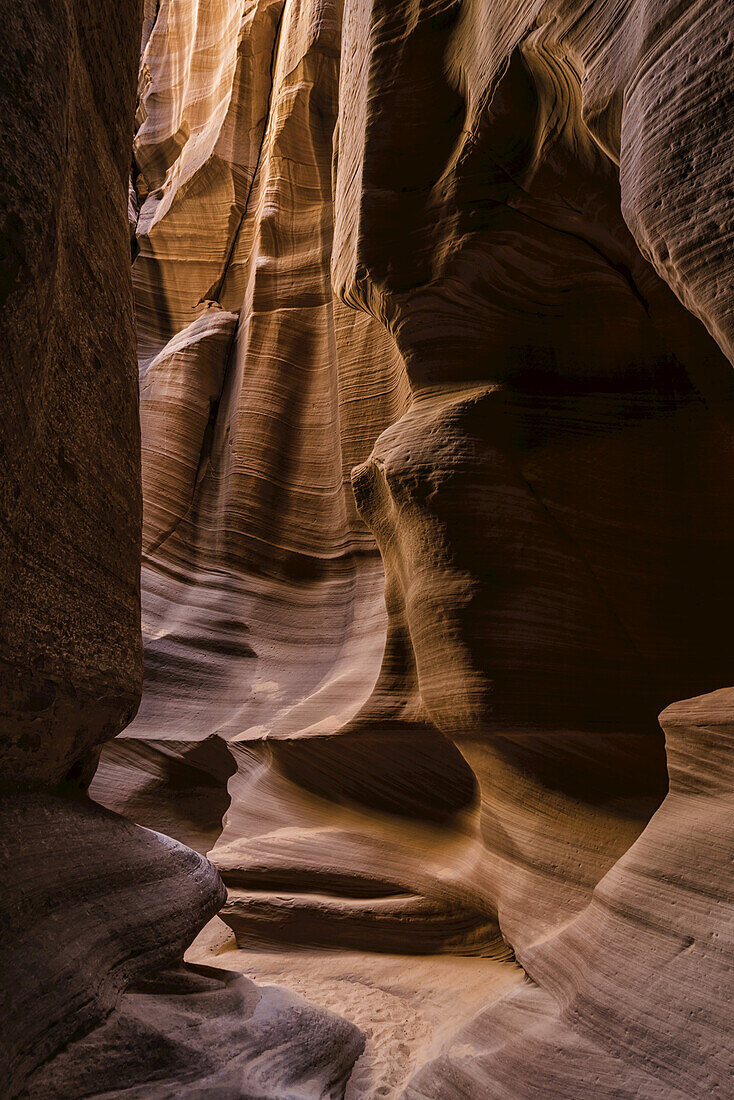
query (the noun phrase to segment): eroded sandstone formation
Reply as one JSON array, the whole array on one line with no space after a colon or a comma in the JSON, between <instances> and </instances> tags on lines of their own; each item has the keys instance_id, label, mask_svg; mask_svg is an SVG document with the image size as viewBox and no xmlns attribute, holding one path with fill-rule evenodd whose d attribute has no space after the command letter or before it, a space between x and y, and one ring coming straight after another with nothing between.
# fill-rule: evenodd
<instances>
[{"instance_id":1,"label":"eroded sandstone formation","mask_svg":"<svg viewBox=\"0 0 734 1100\"><path fill-rule=\"evenodd\" d=\"M139 580L141 522L140 449L128 227L125 220L141 13L137 3L118 4L102 12L83 0L61 0L54 4L2 5L2 223L2 497L0 505L0 750L3 766L0 784L0 931L0 1091L4 1097L250 1095L338 1096L365 1040L357 1028L283 990L261 990L239 975L182 964L183 951L226 898L215 866L183 844L104 809L85 795L101 746L129 722L138 706L141 675Z\"/></svg>"},{"instance_id":2,"label":"eroded sandstone formation","mask_svg":"<svg viewBox=\"0 0 734 1100\"><path fill-rule=\"evenodd\" d=\"M134 366L135 341L123 200L126 192L138 27L137 4L124 4L106 19L90 19L93 6L80 0L4 6L1 161L2 165L2 375L0 541L3 594L0 606L1 743L4 779L19 783L56 784L129 722L138 707L142 669L139 608L140 515L139 434Z\"/></svg>"},{"instance_id":3,"label":"eroded sandstone formation","mask_svg":"<svg viewBox=\"0 0 734 1100\"><path fill-rule=\"evenodd\" d=\"M78 839L85 874L39 836L40 914L53 890L69 919L128 890L132 916L83 962L98 992L82 1038L32 1079L31 1095L95 1095L128 1075L133 1095L497 1097L726 1097L732 1068L731 690L734 534L732 460L732 38L727 5L651 0L163 0L145 5L131 178L119 128L114 234L100 243L100 264L124 301L131 241L142 429L142 626L146 672L138 717L105 748L90 793L114 814L68 800L68 787L28 797L28 822L56 819ZM79 668L78 681L114 664L114 705L75 685L73 722L56 702L37 711L38 688L13 688L15 743L32 748L50 789L69 772L82 787L94 768L94 751L131 718L139 689L119 651L135 655L135 619L109 632L110 593L135 614L135 402L128 375L115 430L83 437L80 460L94 487L87 514L112 515L112 544L129 547L124 584L103 532L49 558L102 561L105 583L65 597L90 626L81 659L59 635L27 635L34 616L11 583L9 630L17 668ZM116 399L69 349L104 330L85 268L81 319L58 338L96 416L111 416ZM218 906L237 943L209 949L213 968L181 968L181 950ZM48 1027L36 1033L19 1022L18 1050L59 1049L53 983ZM97 894L94 859L107 829L124 863ZM237 976L256 960L284 986L306 992L322 1009ZM455 1005L434 1012L436 972L456 983ZM108 368L121 386L120 347L130 348L129 303L114 319L127 327ZM486 995L460 996L470 964L486 975ZM148 899L138 859L171 883ZM42 463L21 478L25 492L53 484ZM47 445L66 451L69 425L51 423ZM43 530L56 520L39 497L30 513ZM20 455L35 438L13 412ZM18 1082L42 1059L14 1054ZM132 937L135 975L117 961ZM117 817L176 836L179 846Z\"/></svg>"}]
</instances>

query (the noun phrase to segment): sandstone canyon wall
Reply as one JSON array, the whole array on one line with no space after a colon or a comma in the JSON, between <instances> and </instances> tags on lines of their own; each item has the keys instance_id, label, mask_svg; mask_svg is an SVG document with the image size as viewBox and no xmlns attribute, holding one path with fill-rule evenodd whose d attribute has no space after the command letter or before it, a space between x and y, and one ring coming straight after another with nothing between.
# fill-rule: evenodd
<instances>
[{"instance_id":1,"label":"sandstone canyon wall","mask_svg":"<svg viewBox=\"0 0 734 1100\"><path fill-rule=\"evenodd\" d=\"M60 32L41 8L11 19L9 106L5 250L9 494L2 525L8 583L0 645L8 759L8 925L8 970L33 1004L40 987L63 1025L20 1015L8 1070L35 1095L104 1095L149 1096L655 1097L728 1097L732 1080L732 642L732 226L733 45L728 4L645 0L167 0L144 4L134 139L132 86L142 14L122 9L101 22L71 0L58 6ZM421 1045L383 1048L400 1072L366 1070L384 1023L370 1017L377 991L425 1007L430 973L449 975L448 1016ZM255 951L279 952L286 986L337 958L358 1002L329 1002L344 1018L238 975ZM212 969L181 965L181 951L217 908L237 942ZM140 524L131 296L135 309L142 446L142 702L136 613ZM65 952L58 975L36 946L39 926L64 943L88 920L82 943L106 941L87 958ZM24 848L42 872L19 922L15 867ZM474 1008L461 1008L460 980L496 965ZM383 956L425 958L385 984ZM53 126L38 144L24 140L33 110ZM43 63L42 44L67 64Z\"/></svg>"},{"instance_id":2,"label":"sandstone canyon wall","mask_svg":"<svg viewBox=\"0 0 734 1100\"><path fill-rule=\"evenodd\" d=\"M0 651L2 784L0 791L2 874L0 970L0 1091L4 1097L243 1095L338 1094L364 1042L355 1027L282 991L261 991L240 975L181 964L184 949L225 899L221 880L210 862L178 842L107 811L85 796L102 745L130 721L139 703L141 674L139 583L141 519L140 448L129 234L125 218L141 14L137 3L118 4L101 13L85 0L61 0L54 4L2 5L2 227L2 502L0 506Z\"/></svg>"}]
</instances>

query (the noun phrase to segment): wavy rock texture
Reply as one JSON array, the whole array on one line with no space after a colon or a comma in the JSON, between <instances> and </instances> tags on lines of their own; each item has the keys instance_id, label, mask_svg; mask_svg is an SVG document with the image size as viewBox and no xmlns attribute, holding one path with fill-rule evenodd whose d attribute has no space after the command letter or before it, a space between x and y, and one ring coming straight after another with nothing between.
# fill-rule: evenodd
<instances>
[{"instance_id":1,"label":"wavy rock texture","mask_svg":"<svg viewBox=\"0 0 734 1100\"><path fill-rule=\"evenodd\" d=\"M588 908L560 934L522 954L522 962L538 984L525 986L482 1013L451 1038L446 1054L417 1074L404 1094L414 1100L431 1097L571 1095L592 1086L598 1095L617 1097L724 1097L730 1095L734 1040L730 1013L734 948L731 882L732 811L732 692L731 688L669 707L663 714L670 779L670 792L644 832L599 884Z\"/></svg>"},{"instance_id":2,"label":"wavy rock texture","mask_svg":"<svg viewBox=\"0 0 734 1100\"><path fill-rule=\"evenodd\" d=\"M366 458L378 434L406 408L409 392L402 362L388 335L374 319L346 308L331 294L332 140L337 108L340 13L333 4L237 3L220 5L162 4L143 54L135 155L136 251L133 273L139 334L144 497L143 615L146 661L144 702L135 725L107 753L95 780L94 797L146 824L169 829L204 851L217 837L210 801L198 798L204 758L225 741L243 770L233 781L256 817L267 812L248 794L252 753L268 752L263 739L330 735L341 729L367 699L378 675L386 630L382 570L375 544L355 511L350 469ZM176 781L185 801L162 796L172 756L187 760ZM219 807L229 773L220 771L203 784L220 783Z\"/></svg>"},{"instance_id":3,"label":"wavy rock texture","mask_svg":"<svg viewBox=\"0 0 734 1100\"><path fill-rule=\"evenodd\" d=\"M143 617L146 646L146 697L134 733L142 739L220 737L237 740L341 724L368 695L379 667L382 619L381 569L373 544L356 515L348 477L354 463L366 457L377 435L405 407L407 391L399 356L379 324L336 303L330 290L332 133L337 109L339 24L334 4L234 3L215 4L162 3L142 59L139 127L135 141L136 187L141 200L133 274L139 331L145 508Z\"/></svg>"},{"instance_id":4,"label":"wavy rock texture","mask_svg":"<svg viewBox=\"0 0 734 1100\"><path fill-rule=\"evenodd\" d=\"M143 932L134 989L111 951L78 1041L30 1080L37 1096L115 1090L125 1065L134 1095L401 1095L412 1097L726 1096L731 1063L730 767L731 692L708 695L730 679L733 596L731 209L732 40L724 1L586 0L164 0L145 6L133 170L127 200L137 324L143 457L143 620L146 688L138 718L105 752L91 792L109 807L211 852L229 890L222 916L238 942L221 957L246 970L247 947L288 985L326 948L344 953L334 972L338 990L310 981L324 1012L215 970L150 971ZM68 738L15 737L36 777L58 781L127 718L125 707L88 737L51 702L42 711ZM430 1022L440 1000L424 959L406 969L405 956L466 955L487 973L487 1002L477 1014L471 996L442 1027ZM120 546L135 525L136 478L122 486L134 431L115 466L84 450L108 508L118 499ZM177 847L171 859L200 870L210 892L189 907L190 936L221 899L210 865ZM95 638L110 627L107 587L83 597L63 588ZM179 958L184 932L162 897L160 968ZM14 658L24 674L47 652L67 659L63 634ZM22 683L11 699L24 733L39 698ZM18 1081L32 1068L33 1031L19 1028ZM129 671L134 631L123 615L124 645L109 683ZM373 1027L345 992L349 982L382 1014ZM395 1001L411 1020L411 1046L398 1050ZM111 415L115 387L94 393L95 415ZM365 951L403 955L390 977ZM63 290L68 235L51 248ZM126 943L116 906L107 930L115 949ZM106 583L134 604L110 557ZM668 758L656 715L682 696L703 696L664 711ZM163 844L133 829L131 852ZM119 217L114 242L118 260L129 244ZM133 828L86 806L114 832ZM43 200L63 192L41 172ZM97 697L86 691L79 713L92 715ZM22 585L8 605L21 623ZM400 1070L378 1073L374 1065L395 1058ZM47 524L56 500L32 513Z\"/></svg>"},{"instance_id":5,"label":"wavy rock texture","mask_svg":"<svg viewBox=\"0 0 734 1100\"><path fill-rule=\"evenodd\" d=\"M347 5L341 35L334 5L307 3L222 8L218 15L162 7L144 54L136 187L141 198L135 278L140 322L147 527L146 561L147 701L129 736L156 755L170 738L225 738L238 763L227 824L214 856L232 888L227 911L239 933L348 943L413 920L415 950L436 949L437 914L460 905L468 949L486 949L492 937L475 917L492 907L513 943L546 935L586 905L594 885L641 830L665 791L664 758L656 715L671 698L716 687L728 676L729 546L731 384L724 357L656 275L625 223L625 157L612 79L633 81L641 37L664 49L672 28L649 12L627 13L619 27L588 9L546 6L530 12L485 5ZM368 547L340 485L361 449L344 443L361 421L361 447L402 405L376 402L371 388L403 394L399 362L406 363L414 403L355 475L356 499L384 554L390 624L381 676L364 708L384 635L375 576L353 549ZM343 312L328 288L332 190L329 168L338 48L341 52L333 272L339 296L362 311L360 355L338 333ZM250 111L233 150L234 112ZM456 921L446 916L446 948L457 947Z\"/></svg>"},{"instance_id":6,"label":"wavy rock texture","mask_svg":"<svg viewBox=\"0 0 734 1100\"><path fill-rule=\"evenodd\" d=\"M4 1097L155 1096L338 1096L364 1041L358 1028L281 990L259 990L239 975L183 966L182 952L224 901L225 891L214 865L187 847L111 813L84 796L102 744L128 723L139 703L141 672L139 573L141 530L138 408L126 205L141 8L135 1L101 8L81 0L3 5L0 162L3 174L0 309L4 353L0 369L2 486L0 500L0 758L0 878L0 1092ZM189 339L210 353L213 373L187 395L197 433L196 411L217 384L215 351L228 336L226 322L203 323ZM189 764L171 758L174 775L204 769L212 785L225 782L232 763L203 748ZM155 369L159 405L175 386L175 365L185 353L186 338ZM199 841L212 807L194 817L191 839ZM156 13L146 4L145 37Z\"/></svg>"}]
</instances>

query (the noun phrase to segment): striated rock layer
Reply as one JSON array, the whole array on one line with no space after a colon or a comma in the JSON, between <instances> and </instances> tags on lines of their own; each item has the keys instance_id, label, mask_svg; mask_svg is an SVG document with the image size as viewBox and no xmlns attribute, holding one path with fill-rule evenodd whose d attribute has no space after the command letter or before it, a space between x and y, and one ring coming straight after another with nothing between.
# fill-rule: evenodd
<instances>
[{"instance_id":1,"label":"striated rock layer","mask_svg":"<svg viewBox=\"0 0 734 1100\"><path fill-rule=\"evenodd\" d=\"M576 1095L591 1087L601 1096L658 1098L723 1097L730 1096L734 1041L730 1012L734 947L731 881L732 809L733 792L731 754L733 691L728 689L668 707L662 716L669 762L670 791L643 834L600 882L585 912L556 936L521 954L523 963L538 985L525 985L482 1012L452 1037L444 1053L415 1076L404 1093L412 1100L461 1096L531 1097Z\"/></svg>"},{"instance_id":2,"label":"striated rock layer","mask_svg":"<svg viewBox=\"0 0 734 1100\"><path fill-rule=\"evenodd\" d=\"M688 1004L687 984L723 982L719 959L706 952L678 989L642 976L646 942L654 971L677 936L724 935L703 881L685 879L704 805L679 800L657 715L674 700L717 690L731 679L732 554L731 191L729 133L734 115L726 5L490 0L299 0L204 4L162 4L144 40L131 205L143 437L145 694L138 719L106 752L93 789L105 803L211 850L229 890L222 914L242 946L515 956L533 981L481 1015L408 1088L413 1096L531 1095L547 1071L551 1095L588 1094L602 1080L604 1095L696 1095L722 1087L728 1024L721 1004L708 1014L701 1041L712 1054L709 1078L697 1076L693 1041L665 1006ZM677 882L680 922L647 940L646 899L635 895L638 860L650 882ZM604 925L603 905L619 913L620 927ZM221 837L216 817L229 799Z\"/></svg>"},{"instance_id":3,"label":"striated rock layer","mask_svg":"<svg viewBox=\"0 0 734 1100\"><path fill-rule=\"evenodd\" d=\"M140 737L244 740L342 722L370 692L381 656L382 576L374 545L356 515L348 478L353 465L367 456L377 434L405 408L408 390L398 352L375 320L347 309L331 295L329 272L332 230L331 161L337 107L339 20L334 4L228 3L217 6L188 1L162 5L143 55L135 152L138 249L133 271L139 338L145 508L143 616L147 659L144 701L136 729Z\"/></svg>"},{"instance_id":4,"label":"striated rock layer","mask_svg":"<svg viewBox=\"0 0 734 1100\"><path fill-rule=\"evenodd\" d=\"M2 612L3 889L2 1080L7 1095L326 1097L403 1094L407 1097L725 1097L730 1090L732 1057L731 689L733 586L731 215L732 40L725 1L616 0L161 0L99 14L82 0L6 9L4 105L3 397ZM283 983L315 991L318 1009L284 988L258 988L240 973L181 962L184 948L218 908L237 939L221 956L243 972L256 957ZM132 373L132 295L136 315L142 443L142 622L146 679L137 719L140 678L137 575L141 532L137 400ZM487 975L486 1003L468 994L450 1020L429 967L459 983L472 965ZM127 182L137 45L142 49L131 177ZM326 949L339 991L313 978ZM410 1018L411 1045L397 1042L396 1003ZM82 795L107 740L90 792L107 810ZM371 966L366 951L400 957Z\"/></svg>"},{"instance_id":5,"label":"striated rock layer","mask_svg":"<svg viewBox=\"0 0 734 1100\"><path fill-rule=\"evenodd\" d=\"M2 488L0 498L0 754L3 766L0 782L0 1092L3 1097L156 1096L339 1096L364 1043L360 1029L281 990L260 990L241 976L183 964L184 950L226 898L215 866L188 847L106 810L85 796L102 744L129 722L139 704L141 671L139 572L141 533L138 399L135 381L128 227L125 220L141 5L126 1L101 12L84 0L61 0L52 4L3 5L0 165L3 173L0 317L4 354L0 367Z\"/></svg>"}]
</instances>

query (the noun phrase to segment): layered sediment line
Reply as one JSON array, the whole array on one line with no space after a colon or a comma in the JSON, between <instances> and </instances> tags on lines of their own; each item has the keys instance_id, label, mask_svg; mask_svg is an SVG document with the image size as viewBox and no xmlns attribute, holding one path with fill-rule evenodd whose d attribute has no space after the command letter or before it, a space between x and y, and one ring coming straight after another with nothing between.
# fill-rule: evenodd
<instances>
[{"instance_id":1,"label":"layered sediment line","mask_svg":"<svg viewBox=\"0 0 734 1100\"><path fill-rule=\"evenodd\" d=\"M5 9L3 102L0 320L8 351L3 364L0 659L5 773L0 811L7 880L2 901L8 1095L355 1097L726 1097L732 1059L731 693L734 525L730 131L734 113L728 4L654 0L171 0L122 4L100 16L83 0ZM183 949L220 905L222 918L195 949L212 967L183 963ZM255 986L244 970L316 996L319 1008L289 990ZM137 335L142 470L140 477L133 305ZM143 695L138 605L142 537Z\"/></svg>"}]
</instances>

